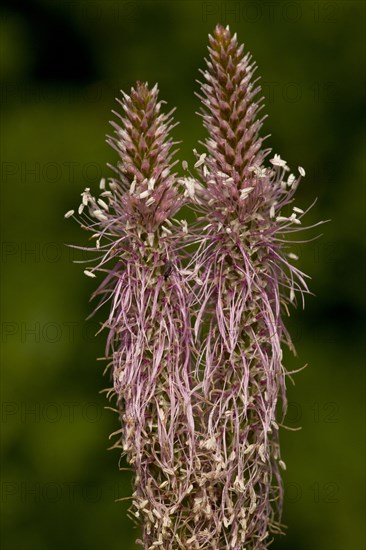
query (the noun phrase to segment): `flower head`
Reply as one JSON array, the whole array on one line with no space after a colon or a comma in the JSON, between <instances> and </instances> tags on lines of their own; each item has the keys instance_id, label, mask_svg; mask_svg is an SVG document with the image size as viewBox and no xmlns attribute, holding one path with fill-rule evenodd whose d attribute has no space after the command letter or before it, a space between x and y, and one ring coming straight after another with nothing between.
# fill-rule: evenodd
<instances>
[{"instance_id":1,"label":"flower head","mask_svg":"<svg viewBox=\"0 0 366 550\"><path fill-rule=\"evenodd\" d=\"M280 471L284 466L279 448L279 404L282 400L283 415L286 410L286 371L283 365L281 345L286 342L292 349L291 340L282 319L289 303L296 301L296 290L302 295L308 292L304 274L291 264L294 257L286 252L285 235L299 229L304 211L296 207L287 212L299 181L290 171L285 160L275 154L268 167L263 164L270 151L262 149L263 139L258 135L264 118L257 118L262 106L262 99L256 99L260 89L253 77L255 66L228 28L218 25L210 38L208 68L203 73L205 81L201 86L204 125L208 132L204 153L197 153L197 201L201 214L195 235L200 245L192 261L197 271L196 295L198 312L195 324L195 335L201 348L197 356L196 376L206 399L202 407L200 428L207 438L202 446L206 453L200 455L200 461L211 482L208 500L213 519L205 519L214 548L267 548L269 534L281 532L281 516L283 493ZM218 456L222 465L221 473L217 474Z\"/></svg>"},{"instance_id":2,"label":"flower head","mask_svg":"<svg viewBox=\"0 0 366 550\"><path fill-rule=\"evenodd\" d=\"M179 193L177 180L172 170L173 143L169 135L173 126L171 114L162 114L156 85L150 90L146 84L137 83L129 96L125 94L120 102L124 114L115 113L122 125L112 122L116 135L107 139L121 159L114 169L116 176L100 182L100 198L94 198L88 187L84 190L78 211L82 226L93 233L96 244L91 250L97 254L96 266L85 269L85 276L95 278L98 273L105 276L93 296L100 296L98 308L109 302L109 315L103 326L108 330L106 350L113 382L107 395L116 397L122 428L115 433L118 437L114 447L121 448L135 475L131 512L143 525L143 545L148 549L157 542L167 548L179 535L185 541L189 536L181 534L181 525L192 512L186 497L191 491L194 462L195 435L191 398L191 326L189 305L190 297L177 249L187 236L187 223L168 219L183 205L184 195ZM75 215L70 210L65 217Z\"/></svg>"}]
</instances>

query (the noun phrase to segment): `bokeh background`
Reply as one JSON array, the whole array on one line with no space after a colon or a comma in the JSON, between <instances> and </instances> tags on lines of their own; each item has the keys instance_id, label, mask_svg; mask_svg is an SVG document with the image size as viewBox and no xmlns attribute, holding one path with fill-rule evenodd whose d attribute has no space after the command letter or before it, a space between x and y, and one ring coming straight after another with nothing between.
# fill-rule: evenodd
<instances>
[{"instance_id":1,"label":"bokeh background","mask_svg":"<svg viewBox=\"0 0 366 550\"><path fill-rule=\"evenodd\" d=\"M95 189L102 175L111 175L105 164L117 159L104 140L119 89L128 90L137 79L159 84L161 95L173 107L180 122L173 136L182 141L179 158L193 161L192 150L205 135L197 112L198 69L206 55L207 36L217 22L229 24L257 60L268 116L263 132L271 135L267 143L293 167L304 166L307 174L298 192L297 204L304 207L318 197L308 220L333 219L321 229L324 237L301 247L299 266L312 276L311 289L317 297L309 297L304 311L293 312L288 322L299 354L295 359L286 353L286 365L290 370L308 363L309 367L296 376L296 386L289 385L289 426L302 431L282 431L282 448L287 467L284 477L286 491L284 521L289 526L287 536L274 541L273 550L364 550L365 384L362 322L365 305L363 252L365 191L363 90L365 82L364 3L360 1L214 1L6 0L1 9L1 84L2 266L2 418L1 542L3 550L134 550L137 532L126 515L128 503L114 501L130 494L130 473L118 471L119 451L107 451L109 434L119 428L117 416L103 407L108 403L100 391L109 384L102 375L104 364L95 359L103 355L104 335L93 336L103 316L85 322L92 307L88 300L96 282L85 277L73 251L64 246L65 242L85 244L85 235L72 220L63 220L64 212L78 206L85 185Z\"/></svg>"}]
</instances>

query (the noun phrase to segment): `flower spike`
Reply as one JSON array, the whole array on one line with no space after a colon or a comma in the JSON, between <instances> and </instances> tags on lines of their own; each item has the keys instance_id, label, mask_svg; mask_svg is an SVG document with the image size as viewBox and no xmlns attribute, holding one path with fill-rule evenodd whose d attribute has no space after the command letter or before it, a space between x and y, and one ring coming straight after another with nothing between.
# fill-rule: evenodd
<instances>
[{"instance_id":1,"label":"flower spike","mask_svg":"<svg viewBox=\"0 0 366 550\"><path fill-rule=\"evenodd\" d=\"M194 236L200 245L191 262L197 272L195 333L200 350L196 360L195 379L203 394L201 412L196 424L197 431L206 439L199 456L205 476L204 492L211 515L207 516L203 509L199 514L201 529L209 533L204 548L251 549L259 550L267 548L271 534L282 533L281 517L283 493L280 469L286 467L280 456L279 426L286 411L286 371L282 362L282 342L294 349L282 320L289 303L296 302L296 292L302 296L307 293L306 276L291 263L292 256L286 252L285 234L302 229L303 210L296 207L286 213L300 179L289 172L286 162L277 155L272 158L268 167L263 164L270 151L262 149L263 139L258 135L264 118L257 118L262 106L262 99L256 99L260 89L253 78L255 66L229 29L218 25L210 38L209 53L201 94L203 121L208 133L203 154L197 153L196 203L201 215ZM282 415L278 407L282 401Z\"/></svg>"},{"instance_id":2,"label":"flower spike","mask_svg":"<svg viewBox=\"0 0 366 550\"><path fill-rule=\"evenodd\" d=\"M191 351L190 292L183 274L177 249L187 237L187 223L171 222L170 217L181 207L185 198L179 191L176 176L172 170L173 143L169 135L173 125L171 114L162 113L157 89L138 82L129 95L124 94L120 102L124 114L114 113L121 119L121 125L114 123L115 135L108 138L108 143L118 152L120 160L115 168L116 177L100 181L100 198L94 199L88 187L83 193L79 213L82 227L93 232L92 239L96 239L96 247L89 249L97 254L96 266L83 271L87 277L105 276L93 296L101 297L97 309L108 302L110 311L104 326L108 331L106 353L112 372L113 386L108 393L109 397L115 396L122 426L114 435L119 436L113 447L121 448L134 473L134 488L130 513L142 526L142 546L155 549L157 540L161 547L170 548L171 541L185 540L181 527L191 514L189 495L194 473L195 434L191 393ZM75 212L69 211L65 217L71 217Z\"/></svg>"}]
</instances>

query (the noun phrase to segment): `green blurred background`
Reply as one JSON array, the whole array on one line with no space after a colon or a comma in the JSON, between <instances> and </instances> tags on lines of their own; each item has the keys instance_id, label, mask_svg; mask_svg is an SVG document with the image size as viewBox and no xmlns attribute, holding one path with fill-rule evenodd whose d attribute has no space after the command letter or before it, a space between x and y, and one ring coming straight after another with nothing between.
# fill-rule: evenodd
<instances>
[{"instance_id":1,"label":"green blurred background","mask_svg":"<svg viewBox=\"0 0 366 550\"><path fill-rule=\"evenodd\" d=\"M192 149L205 136L197 111L198 70L206 55L207 35L218 21L232 26L258 63L268 116L263 132L272 134L267 143L294 168L302 164L308 173L298 192L297 205L303 207L319 197L308 220L333 219L322 230L324 237L301 247L300 268L312 275L311 288L317 297L309 297L305 311L293 312L289 324L299 354L295 359L286 353L286 365L290 370L308 363L310 367L296 376L296 387L289 386L289 427L303 426L300 432L282 431L282 448L287 467L284 477L286 491L284 521L289 526L287 536L275 541L273 550L362 550L365 546L363 521L365 489L364 375L362 322L365 304L363 215L365 195L363 88L364 84L364 3L360 1L293 1L243 2L74 0L68 1L7 0L2 6L1 59L2 84L1 155L2 185L2 432L1 539L4 550L133 550L137 532L125 515L129 503L113 501L130 494L130 474L118 471L119 451L107 452L109 434L118 428L118 417L105 409L103 363L95 360L103 354L105 334L93 338L102 315L85 323L92 306L87 302L96 283L82 275L83 266L72 264L76 256L63 242L85 243L85 235L72 220L63 220L64 211L78 206L85 185L95 190L102 175L111 175L105 164L117 158L103 141L119 89L128 90L137 79L160 83L161 97L177 108L178 125L173 136L182 141L180 159L193 160Z\"/></svg>"}]
</instances>

